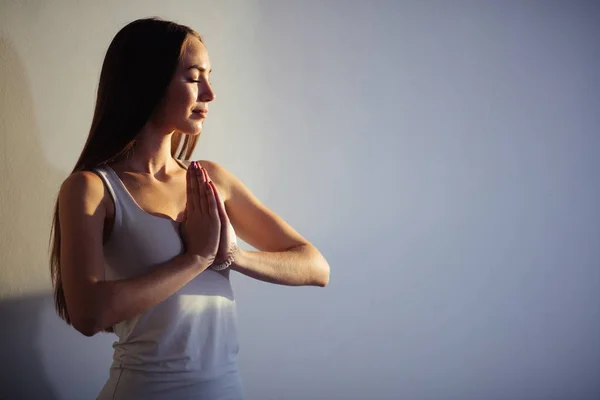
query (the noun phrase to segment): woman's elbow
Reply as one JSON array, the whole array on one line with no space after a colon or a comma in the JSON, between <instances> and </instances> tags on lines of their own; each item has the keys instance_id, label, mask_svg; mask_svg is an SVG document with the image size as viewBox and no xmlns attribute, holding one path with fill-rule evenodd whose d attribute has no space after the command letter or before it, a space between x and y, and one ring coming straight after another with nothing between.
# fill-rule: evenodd
<instances>
[{"instance_id":1,"label":"woman's elbow","mask_svg":"<svg viewBox=\"0 0 600 400\"><path fill-rule=\"evenodd\" d=\"M88 317L79 317L71 321L72 325L76 330L82 334L87 337L91 337L98 333L102 329L99 329L100 324L98 322L96 318Z\"/></svg>"},{"instance_id":2,"label":"woman's elbow","mask_svg":"<svg viewBox=\"0 0 600 400\"><path fill-rule=\"evenodd\" d=\"M329 265L325 259L321 256L319 260L315 263L313 275L313 286L324 287L328 286L330 275L330 269Z\"/></svg>"},{"instance_id":3,"label":"woman's elbow","mask_svg":"<svg viewBox=\"0 0 600 400\"><path fill-rule=\"evenodd\" d=\"M91 304L90 299L80 299L81 302L79 307L72 307L72 311L69 312L71 325L79 332L85 336L91 337L100 332L103 324L103 317L98 307L82 307L81 304Z\"/></svg>"}]
</instances>

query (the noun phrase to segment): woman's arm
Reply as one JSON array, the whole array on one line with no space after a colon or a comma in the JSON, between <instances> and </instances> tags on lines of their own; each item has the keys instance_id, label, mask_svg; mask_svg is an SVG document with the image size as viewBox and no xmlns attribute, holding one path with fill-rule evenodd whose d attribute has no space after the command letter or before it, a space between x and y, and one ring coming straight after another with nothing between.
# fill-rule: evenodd
<instances>
[{"instance_id":1,"label":"woman's arm","mask_svg":"<svg viewBox=\"0 0 600 400\"><path fill-rule=\"evenodd\" d=\"M263 205L239 179L218 164L208 161L200 161L221 192L230 221L238 237L260 251L247 251L240 249L236 254L234 263L230 268L253 278L272 283L297 286L301 285L326 286L329 280L330 268L326 260L320 252L280 217Z\"/></svg>"},{"instance_id":2,"label":"woman's arm","mask_svg":"<svg viewBox=\"0 0 600 400\"><path fill-rule=\"evenodd\" d=\"M91 336L103 329L130 318L151 308L174 293L208 267L212 261L196 256L184 253L163 264L159 265L147 274L122 280L106 281L104 274L103 239L103 229L106 212L106 200L108 195L100 178L94 172L82 171L70 176L62 185L59 195L59 217L61 233L61 257L60 270L67 307L72 324L78 331L87 336Z\"/></svg>"}]
</instances>

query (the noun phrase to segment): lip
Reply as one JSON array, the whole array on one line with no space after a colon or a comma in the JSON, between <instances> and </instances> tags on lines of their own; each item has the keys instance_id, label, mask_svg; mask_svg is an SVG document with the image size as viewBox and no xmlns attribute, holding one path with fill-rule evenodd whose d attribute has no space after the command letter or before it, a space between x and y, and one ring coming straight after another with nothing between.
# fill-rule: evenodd
<instances>
[{"instance_id":1,"label":"lip","mask_svg":"<svg viewBox=\"0 0 600 400\"><path fill-rule=\"evenodd\" d=\"M206 117L208 112L208 110L204 109L195 109L197 110L192 110L192 114L198 116L202 117Z\"/></svg>"}]
</instances>

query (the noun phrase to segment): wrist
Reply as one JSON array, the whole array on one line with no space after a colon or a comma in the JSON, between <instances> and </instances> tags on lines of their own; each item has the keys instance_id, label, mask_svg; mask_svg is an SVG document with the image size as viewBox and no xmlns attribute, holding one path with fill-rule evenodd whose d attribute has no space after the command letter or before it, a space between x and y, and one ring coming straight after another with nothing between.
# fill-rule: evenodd
<instances>
[{"instance_id":1,"label":"wrist","mask_svg":"<svg viewBox=\"0 0 600 400\"><path fill-rule=\"evenodd\" d=\"M224 260L215 260L210 266L210 268L217 271L221 271L231 267L234 263L235 259L237 256L240 250L236 243L233 243L229 249L227 256Z\"/></svg>"},{"instance_id":2,"label":"wrist","mask_svg":"<svg viewBox=\"0 0 600 400\"><path fill-rule=\"evenodd\" d=\"M240 248L239 247L235 254L233 263L231 264L230 269L237 271L238 271L240 267L247 264L247 263L246 259L248 255L248 251Z\"/></svg>"},{"instance_id":3,"label":"wrist","mask_svg":"<svg viewBox=\"0 0 600 400\"><path fill-rule=\"evenodd\" d=\"M214 261L214 257L207 257L196 254L190 253L185 253L181 255L186 261L200 270L204 270L210 266Z\"/></svg>"}]
</instances>

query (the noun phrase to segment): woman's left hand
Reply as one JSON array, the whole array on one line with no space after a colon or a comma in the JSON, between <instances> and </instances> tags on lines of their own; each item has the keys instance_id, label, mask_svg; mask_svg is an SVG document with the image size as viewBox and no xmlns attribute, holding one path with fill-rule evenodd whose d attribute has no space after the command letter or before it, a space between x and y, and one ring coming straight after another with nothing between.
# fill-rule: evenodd
<instances>
[{"instance_id":1,"label":"woman's left hand","mask_svg":"<svg viewBox=\"0 0 600 400\"><path fill-rule=\"evenodd\" d=\"M215 259L214 264L220 264L226 262L233 254L237 249L237 237L234 229L226 212L225 206L221 196L213 182L210 180L210 184L216 196L218 210L221 222L221 232L218 250Z\"/></svg>"}]
</instances>

